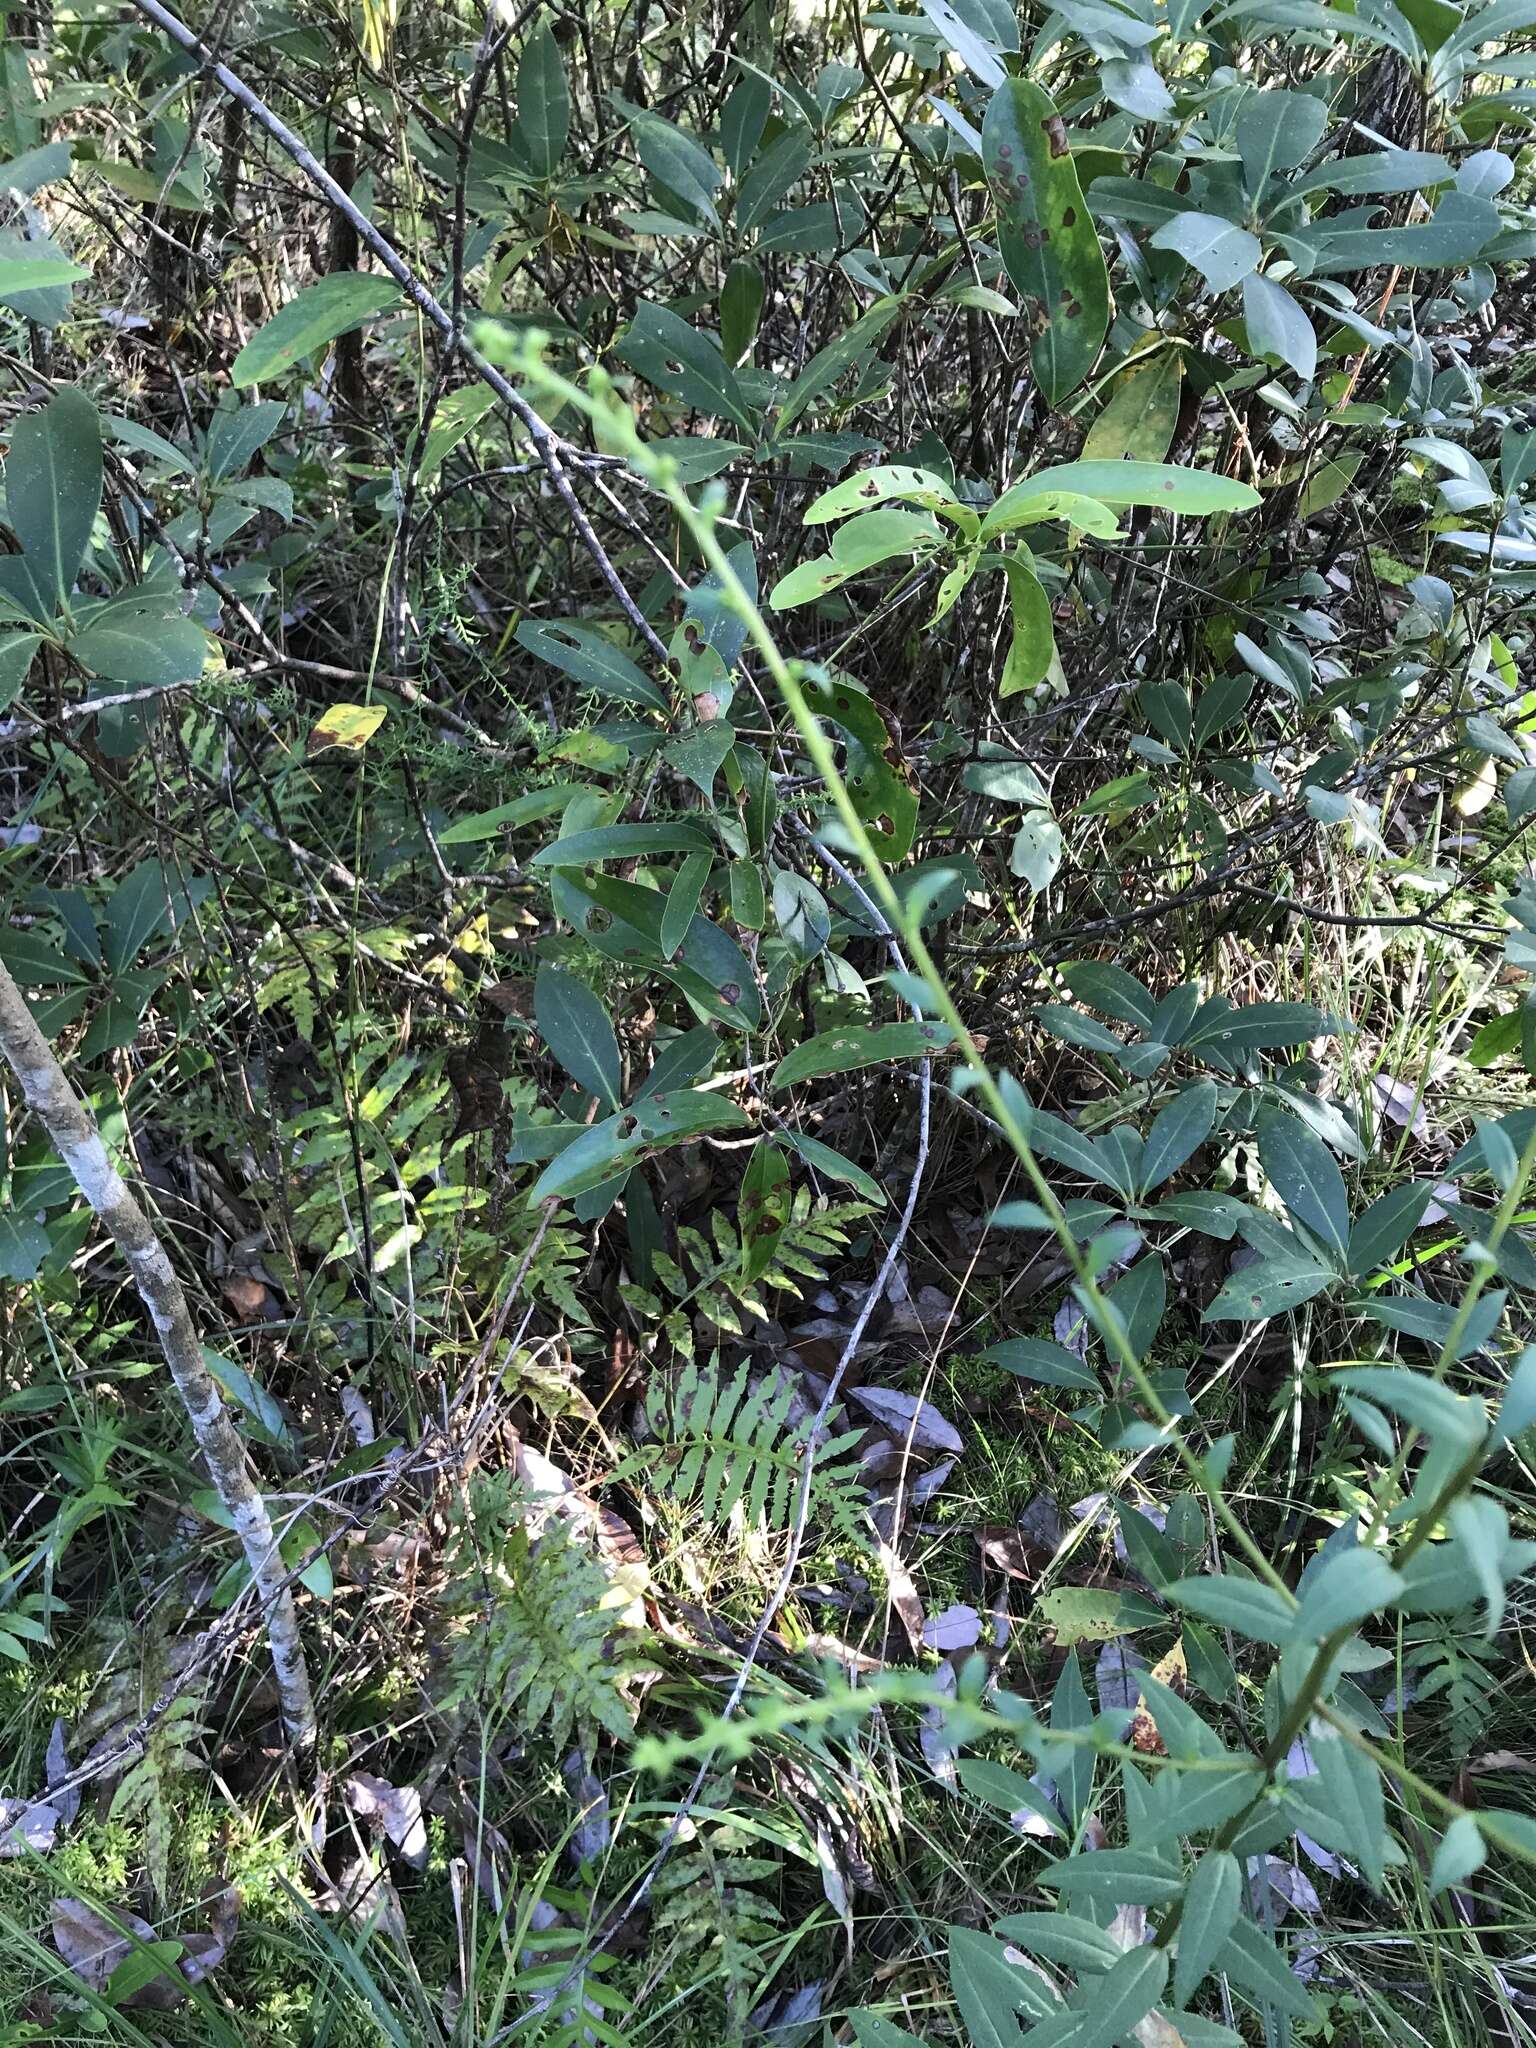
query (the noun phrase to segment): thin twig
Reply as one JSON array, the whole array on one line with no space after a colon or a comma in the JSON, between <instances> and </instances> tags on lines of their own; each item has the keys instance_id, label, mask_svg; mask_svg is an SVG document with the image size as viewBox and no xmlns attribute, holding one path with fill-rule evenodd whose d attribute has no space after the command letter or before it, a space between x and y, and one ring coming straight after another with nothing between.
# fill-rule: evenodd
<instances>
[{"instance_id":1,"label":"thin twig","mask_svg":"<svg viewBox=\"0 0 1536 2048\"><path fill-rule=\"evenodd\" d=\"M342 215L422 314L443 337L449 352L457 353L518 420L530 436L554 488L602 578L645 643L660 660L668 660L668 650L628 592L573 489L561 453L573 453L553 433L521 393L464 339L451 314L419 279L397 251L303 143L238 75L228 68L191 28L156 0L132 0L138 12L161 29L215 78L226 93L244 107L336 211Z\"/></svg>"}]
</instances>

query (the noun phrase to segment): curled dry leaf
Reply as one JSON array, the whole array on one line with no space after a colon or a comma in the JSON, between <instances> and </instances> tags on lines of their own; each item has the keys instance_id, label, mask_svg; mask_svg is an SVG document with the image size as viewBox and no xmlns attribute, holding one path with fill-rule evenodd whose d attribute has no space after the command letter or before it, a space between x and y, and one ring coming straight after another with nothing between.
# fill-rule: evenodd
<instances>
[{"instance_id":1,"label":"curled dry leaf","mask_svg":"<svg viewBox=\"0 0 1536 2048\"><path fill-rule=\"evenodd\" d=\"M70 1768L63 1720L56 1717L53 1723L45 1756L45 1781L49 1796L48 1802L66 1825L73 1821L78 1811L81 1795L79 1786L59 1789L70 1774Z\"/></svg>"},{"instance_id":2,"label":"curled dry leaf","mask_svg":"<svg viewBox=\"0 0 1536 2048\"><path fill-rule=\"evenodd\" d=\"M428 1843L419 1791L412 1787L398 1787L367 1772L357 1772L346 1780L343 1791L348 1808L354 1815L378 1825L411 1868L425 1868L428 1854Z\"/></svg>"},{"instance_id":3,"label":"curled dry leaf","mask_svg":"<svg viewBox=\"0 0 1536 2048\"><path fill-rule=\"evenodd\" d=\"M1429 1134L1428 1118L1417 1088L1382 1071L1371 1078L1371 1088L1378 1116L1409 1130L1415 1138L1427 1138Z\"/></svg>"},{"instance_id":4,"label":"curled dry leaf","mask_svg":"<svg viewBox=\"0 0 1536 2048\"><path fill-rule=\"evenodd\" d=\"M945 1652L970 1649L978 1642L981 1632L981 1620L975 1607L958 1602L927 1621L922 1630L922 1640L929 1649Z\"/></svg>"},{"instance_id":5,"label":"curled dry leaf","mask_svg":"<svg viewBox=\"0 0 1536 2048\"><path fill-rule=\"evenodd\" d=\"M580 1810L580 1818L570 1837L569 1851L574 1863L595 1862L607 1851L610 1840L609 1800L606 1787L589 1767L583 1751L578 1748L569 1754L562 1765L562 1773L573 1800Z\"/></svg>"},{"instance_id":6,"label":"curled dry leaf","mask_svg":"<svg viewBox=\"0 0 1536 2048\"><path fill-rule=\"evenodd\" d=\"M126 1986L120 1977L114 1990L115 2001L126 2008L171 2010L185 1997L188 1983L201 1981L224 1957L228 1945L216 1934L199 1934L173 1939L162 1938L146 1921L125 1909L115 1909L110 1918L79 1900L59 1897L50 1906L51 1930L56 1950L83 1984L98 1995L105 1993L122 1965L133 1963L124 1974L134 1980Z\"/></svg>"},{"instance_id":7,"label":"curled dry leaf","mask_svg":"<svg viewBox=\"0 0 1536 2048\"><path fill-rule=\"evenodd\" d=\"M888 1430L905 1441L909 1436L915 1447L959 1455L964 1452L964 1441L955 1429L931 1404L901 1390L871 1386L861 1386L852 1389L852 1398Z\"/></svg>"},{"instance_id":8,"label":"curled dry leaf","mask_svg":"<svg viewBox=\"0 0 1536 2048\"><path fill-rule=\"evenodd\" d=\"M30 1802L24 1799L0 1800L0 1860L18 1858L30 1853L42 1854L52 1849L58 1828L64 1820L58 1808L51 1804Z\"/></svg>"},{"instance_id":9,"label":"curled dry leaf","mask_svg":"<svg viewBox=\"0 0 1536 2048\"><path fill-rule=\"evenodd\" d=\"M921 1599L906 1565L890 1543L882 1539L879 1544L879 1559L886 1578L889 1597L907 1635L911 1647L915 1652L922 1647L925 1639L925 1614Z\"/></svg>"}]
</instances>

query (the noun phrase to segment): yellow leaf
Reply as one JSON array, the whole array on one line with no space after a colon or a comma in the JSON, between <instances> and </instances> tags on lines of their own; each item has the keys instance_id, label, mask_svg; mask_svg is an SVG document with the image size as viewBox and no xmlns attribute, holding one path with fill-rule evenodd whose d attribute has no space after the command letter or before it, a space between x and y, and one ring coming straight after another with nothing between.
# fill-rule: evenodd
<instances>
[{"instance_id":1,"label":"yellow leaf","mask_svg":"<svg viewBox=\"0 0 1536 2048\"><path fill-rule=\"evenodd\" d=\"M306 751L311 757L331 748L342 747L352 751L359 751L380 727L386 716L387 707L339 703L331 706L310 731Z\"/></svg>"}]
</instances>

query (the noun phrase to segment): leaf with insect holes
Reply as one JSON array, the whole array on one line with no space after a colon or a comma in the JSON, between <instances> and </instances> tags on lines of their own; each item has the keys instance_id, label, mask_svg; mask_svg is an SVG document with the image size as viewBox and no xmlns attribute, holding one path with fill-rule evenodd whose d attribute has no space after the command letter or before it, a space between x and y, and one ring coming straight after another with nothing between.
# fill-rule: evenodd
<instances>
[{"instance_id":1,"label":"leaf with insect holes","mask_svg":"<svg viewBox=\"0 0 1536 2048\"><path fill-rule=\"evenodd\" d=\"M367 706L340 702L331 706L309 731L306 752L311 757L334 748L355 752L360 751L385 722L387 707L380 705Z\"/></svg>"},{"instance_id":2,"label":"leaf with insect holes","mask_svg":"<svg viewBox=\"0 0 1536 2048\"><path fill-rule=\"evenodd\" d=\"M846 789L875 849L886 861L901 862L910 850L917 820L919 797L880 710L871 699L845 681L808 679L801 686L807 707L817 717L838 728L844 736Z\"/></svg>"},{"instance_id":3,"label":"leaf with insect holes","mask_svg":"<svg viewBox=\"0 0 1536 2048\"><path fill-rule=\"evenodd\" d=\"M1108 277L1092 217L1085 202L1063 121L1052 99L1031 80L1008 77L991 96L982 130L984 165L998 211L998 243L1009 279L1034 306L1037 329L1031 352L1032 367L1047 405L1054 408L1084 381L1100 352L1111 314Z\"/></svg>"},{"instance_id":4,"label":"leaf with insect holes","mask_svg":"<svg viewBox=\"0 0 1536 2048\"><path fill-rule=\"evenodd\" d=\"M1178 350L1163 348L1158 353L1136 358L1116 376L1105 405L1092 422L1083 446L1083 456L1091 460L1143 460L1160 462L1166 454L1176 430L1181 399L1182 363Z\"/></svg>"},{"instance_id":5,"label":"leaf with insect holes","mask_svg":"<svg viewBox=\"0 0 1536 2048\"><path fill-rule=\"evenodd\" d=\"M1296 1117L1270 1106L1260 1110L1256 1122L1259 1156L1270 1182L1282 1196L1293 1218L1315 1234L1328 1248L1342 1256L1346 1251L1349 1233L1348 1201L1342 1175L1322 1140Z\"/></svg>"},{"instance_id":6,"label":"leaf with insect holes","mask_svg":"<svg viewBox=\"0 0 1536 2048\"><path fill-rule=\"evenodd\" d=\"M948 1045L951 1035L949 1026L937 1020L912 1020L881 1026L849 1025L815 1035L785 1056L774 1070L769 1085L776 1089L825 1075L853 1071L892 1060L928 1057Z\"/></svg>"},{"instance_id":7,"label":"leaf with insect holes","mask_svg":"<svg viewBox=\"0 0 1536 2048\"><path fill-rule=\"evenodd\" d=\"M738 1207L738 1229L743 1249L742 1262L743 1278L750 1282L761 1276L771 1264L789 1218L791 1196L789 1163L783 1150L775 1144L754 1147L743 1178Z\"/></svg>"}]
</instances>

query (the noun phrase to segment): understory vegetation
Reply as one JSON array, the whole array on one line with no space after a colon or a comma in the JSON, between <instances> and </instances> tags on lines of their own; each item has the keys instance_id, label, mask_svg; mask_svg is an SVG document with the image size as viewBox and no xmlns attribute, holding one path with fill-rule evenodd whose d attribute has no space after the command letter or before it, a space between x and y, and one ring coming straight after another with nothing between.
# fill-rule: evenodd
<instances>
[{"instance_id":1,"label":"understory vegetation","mask_svg":"<svg viewBox=\"0 0 1536 2048\"><path fill-rule=\"evenodd\" d=\"M6 9L0 158L0 2042L296 2048L1243 2048L1536 2042L1536 867L1536 0L535 0L532 6L237 0L190 18L138 1Z\"/></svg>"}]
</instances>

